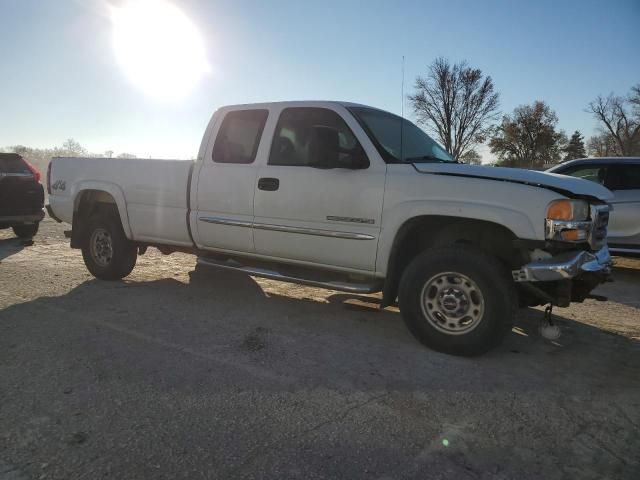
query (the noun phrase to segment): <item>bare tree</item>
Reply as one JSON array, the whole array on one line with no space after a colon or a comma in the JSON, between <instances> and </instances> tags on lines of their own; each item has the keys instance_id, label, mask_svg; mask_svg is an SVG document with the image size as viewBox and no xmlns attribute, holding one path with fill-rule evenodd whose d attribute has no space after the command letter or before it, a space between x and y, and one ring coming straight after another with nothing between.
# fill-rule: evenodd
<instances>
[{"instance_id":1,"label":"bare tree","mask_svg":"<svg viewBox=\"0 0 640 480\"><path fill-rule=\"evenodd\" d=\"M603 133L590 137L587 143L587 150L590 156L594 157L598 157L621 156L618 143L614 137L608 132Z\"/></svg>"},{"instance_id":2,"label":"bare tree","mask_svg":"<svg viewBox=\"0 0 640 480\"><path fill-rule=\"evenodd\" d=\"M407 98L412 102L413 109L419 123L435 134L448 152L456 158L460 158L467 150L484 141L490 132L491 124L498 119L499 94L495 92L493 82L490 76L483 76L482 70L469 67L466 61L451 65L448 59L440 57L431 64L427 76L416 78L415 93Z\"/></svg>"},{"instance_id":3,"label":"bare tree","mask_svg":"<svg viewBox=\"0 0 640 480\"><path fill-rule=\"evenodd\" d=\"M587 111L593 114L600 124L602 133L608 133L617 143L618 150L622 156L640 154L640 84L631 88L631 94L627 97L622 97L611 94L606 97L599 96L588 105Z\"/></svg>"},{"instance_id":4,"label":"bare tree","mask_svg":"<svg viewBox=\"0 0 640 480\"><path fill-rule=\"evenodd\" d=\"M43 148L35 148L18 145L6 147L2 150L18 153L35 166L41 171L45 171L49 162L52 157L60 156L64 157L69 156L81 156L98 157L103 156L97 154L88 152L80 143L73 139L67 139L61 147Z\"/></svg>"},{"instance_id":5,"label":"bare tree","mask_svg":"<svg viewBox=\"0 0 640 480\"><path fill-rule=\"evenodd\" d=\"M628 98L628 102L632 105L633 110L636 117L640 117L640 83L631 88L631 92Z\"/></svg>"},{"instance_id":6,"label":"bare tree","mask_svg":"<svg viewBox=\"0 0 640 480\"><path fill-rule=\"evenodd\" d=\"M77 141L72 138L69 138L63 143L62 148L62 152L67 156L82 156L87 154L87 150Z\"/></svg>"}]
</instances>

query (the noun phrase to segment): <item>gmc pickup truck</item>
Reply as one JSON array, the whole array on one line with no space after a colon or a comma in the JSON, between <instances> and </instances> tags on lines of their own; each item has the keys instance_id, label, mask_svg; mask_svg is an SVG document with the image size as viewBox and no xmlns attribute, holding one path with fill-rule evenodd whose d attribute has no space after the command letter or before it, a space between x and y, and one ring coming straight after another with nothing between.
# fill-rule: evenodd
<instances>
[{"instance_id":1,"label":"gmc pickup truck","mask_svg":"<svg viewBox=\"0 0 640 480\"><path fill-rule=\"evenodd\" d=\"M585 299L610 273L607 233L609 189L582 179L524 170L459 164L421 129L397 116L378 109L351 103L306 101L229 106L215 111L205 132L196 161L136 159L52 158L47 175L51 217L72 224L71 247L81 249L87 269L97 278L114 281L130 274L138 256L152 246L167 254L179 250L197 255L199 264L244 272L251 275L356 293L382 292L381 307L397 304L410 331L426 346L455 355L478 355L498 344L511 327L517 307L550 304L562 307Z\"/></svg>"}]
</instances>

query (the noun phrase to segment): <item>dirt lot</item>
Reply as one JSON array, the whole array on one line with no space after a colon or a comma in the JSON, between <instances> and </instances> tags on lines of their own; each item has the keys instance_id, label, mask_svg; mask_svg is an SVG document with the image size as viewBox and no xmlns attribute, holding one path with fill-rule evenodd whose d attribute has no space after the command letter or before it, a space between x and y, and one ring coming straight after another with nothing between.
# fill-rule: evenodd
<instances>
[{"instance_id":1,"label":"dirt lot","mask_svg":"<svg viewBox=\"0 0 640 480\"><path fill-rule=\"evenodd\" d=\"M610 302L591 301L555 312L564 334L556 344L544 340L536 333L541 310L521 310L516 327L501 348L478 359L453 358L424 349L409 335L396 310L377 311L376 296L356 296L194 268L195 258L178 254L166 257L150 250L125 282L98 282L85 271L79 251L69 249L61 226L47 219L34 245L24 247L7 230L0 232L0 479L195 478L283 478L480 479L640 478L640 261L623 261L615 272L616 282L598 289Z\"/></svg>"}]
</instances>

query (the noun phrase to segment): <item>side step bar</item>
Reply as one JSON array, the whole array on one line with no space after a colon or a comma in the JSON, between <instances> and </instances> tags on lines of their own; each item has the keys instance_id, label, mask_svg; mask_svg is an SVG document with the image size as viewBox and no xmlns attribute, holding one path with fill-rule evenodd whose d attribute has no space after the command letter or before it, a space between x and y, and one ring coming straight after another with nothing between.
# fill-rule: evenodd
<instances>
[{"instance_id":1,"label":"side step bar","mask_svg":"<svg viewBox=\"0 0 640 480\"><path fill-rule=\"evenodd\" d=\"M299 284L352 293L365 294L377 292L381 291L382 286L382 282L378 280L373 281L370 283L361 283L335 280L327 281L317 280L300 276L286 275L274 270L260 267L243 265L233 260L221 261L205 257L198 257L197 262L200 265L223 269L243 272L249 275L264 278L286 282Z\"/></svg>"}]
</instances>

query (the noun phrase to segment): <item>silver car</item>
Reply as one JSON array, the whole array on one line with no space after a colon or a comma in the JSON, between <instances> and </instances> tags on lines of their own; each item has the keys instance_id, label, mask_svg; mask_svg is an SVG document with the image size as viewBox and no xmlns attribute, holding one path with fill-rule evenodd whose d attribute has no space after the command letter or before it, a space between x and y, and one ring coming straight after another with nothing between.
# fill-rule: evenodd
<instances>
[{"instance_id":1,"label":"silver car","mask_svg":"<svg viewBox=\"0 0 640 480\"><path fill-rule=\"evenodd\" d=\"M572 160L553 167L546 171L587 179L602 184L614 193L613 208L610 217L608 231L610 253L621 255L640 255L640 157L614 157L612 158L593 158Z\"/></svg>"}]
</instances>

